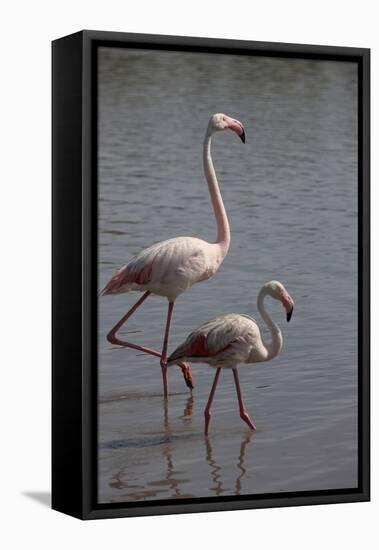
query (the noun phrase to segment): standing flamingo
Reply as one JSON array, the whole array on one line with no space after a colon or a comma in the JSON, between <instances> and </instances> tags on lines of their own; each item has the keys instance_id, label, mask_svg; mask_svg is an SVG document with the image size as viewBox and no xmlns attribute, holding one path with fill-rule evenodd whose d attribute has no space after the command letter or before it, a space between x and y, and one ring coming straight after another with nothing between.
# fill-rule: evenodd
<instances>
[{"instance_id":1,"label":"standing flamingo","mask_svg":"<svg viewBox=\"0 0 379 550\"><path fill-rule=\"evenodd\" d=\"M294 306L293 300L283 285L277 281L270 281L263 286L258 295L257 304L258 311L269 329L271 336L271 343L265 343L261 336L260 330L255 320L246 315L238 314L229 314L221 316L207 322L194 331L187 337L186 341L175 350L168 359L167 366L175 364L179 361L188 361L207 364L217 369L207 404L204 412L205 418L205 434L208 434L211 415L211 407L220 373L222 368L232 368L238 399L240 416L252 430L256 429L245 408L242 398L237 369L239 363L254 363L271 360L280 353L283 343L282 333L277 325L269 316L264 308L264 299L266 295L281 301L287 313L287 321L290 321Z\"/></svg>"},{"instance_id":2,"label":"standing flamingo","mask_svg":"<svg viewBox=\"0 0 379 550\"><path fill-rule=\"evenodd\" d=\"M211 156L211 138L214 133L227 129L234 131L245 143L245 133L242 123L221 113L211 116L205 136L203 148L203 157L204 169L217 226L217 238L215 244L193 237L179 237L160 242L143 250L117 272L99 295L116 294L132 291L140 291L145 293L110 331L107 336L109 342L141 351L159 357L163 376L164 398L168 397L167 364L167 348L175 299L194 284L208 279L215 274L227 254L230 243L230 228L217 180ZM121 327L147 298L151 293L166 297L169 303L162 351L161 353L146 347L133 344L119 339L117 333ZM191 371L188 364L179 362L187 387L193 388Z\"/></svg>"}]
</instances>

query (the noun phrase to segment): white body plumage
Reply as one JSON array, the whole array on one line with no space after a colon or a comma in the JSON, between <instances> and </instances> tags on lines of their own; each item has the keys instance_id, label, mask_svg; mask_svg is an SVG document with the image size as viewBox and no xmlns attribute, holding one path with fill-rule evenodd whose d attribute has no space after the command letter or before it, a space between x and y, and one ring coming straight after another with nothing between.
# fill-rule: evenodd
<instances>
[{"instance_id":1,"label":"white body plumage","mask_svg":"<svg viewBox=\"0 0 379 550\"><path fill-rule=\"evenodd\" d=\"M107 293L112 294L134 291L148 291L161 296L167 297L169 301L174 301L182 293L196 283L209 279L218 269L223 259L223 255L218 244L213 244L197 238L184 236L171 239L151 245L138 254L119 270L113 279L114 288L109 288Z\"/></svg>"},{"instance_id":2,"label":"white body plumage","mask_svg":"<svg viewBox=\"0 0 379 550\"><path fill-rule=\"evenodd\" d=\"M192 332L182 344L168 357L168 365L174 364L179 360L189 361L193 363L206 363L215 368L233 368L242 363L248 364L270 360L280 353L283 345L283 339L281 331L277 324L271 319L264 308L263 301L265 296L268 295L282 302L287 312L287 320L291 318L293 307L293 301L283 285L276 281L271 281L263 286L258 296L258 309L263 319L266 323L271 333L271 342L267 343L263 340L260 329L255 320L247 315L239 314L229 314L218 317L205 323Z\"/></svg>"}]
</instances>

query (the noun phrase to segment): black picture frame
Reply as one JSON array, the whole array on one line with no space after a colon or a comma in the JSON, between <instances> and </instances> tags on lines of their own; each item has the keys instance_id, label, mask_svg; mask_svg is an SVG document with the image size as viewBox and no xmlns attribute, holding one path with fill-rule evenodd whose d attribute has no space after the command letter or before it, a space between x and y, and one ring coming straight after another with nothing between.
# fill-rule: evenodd
<instances>
[{"instance_id":1,"label":"black picture frame","mask_svg":"<svg viewBox=\"0 0 379 550\"><path fill-rule=\"evenodd\" d=\"M53 144L52 148L53 164L53 266L52 449L52 508L81 519L88 519L198 512L365 501L370 499L370 262L370 50L361 48L273 43L91 31L82 31L54 41L52 45ZM101 505L96 503L97 409L96 391L97 301L97 113L96 108L97 48L104 45L159 50L224 53L243 55L286 57L351 61L358 64L359 87L358 207L359 211L358 232L359 292L358 309L359 342L358 349L359 384L358 429L358 488L244 496L201 498L193 500L143 502Z\"/></svg>"}]
</instances>

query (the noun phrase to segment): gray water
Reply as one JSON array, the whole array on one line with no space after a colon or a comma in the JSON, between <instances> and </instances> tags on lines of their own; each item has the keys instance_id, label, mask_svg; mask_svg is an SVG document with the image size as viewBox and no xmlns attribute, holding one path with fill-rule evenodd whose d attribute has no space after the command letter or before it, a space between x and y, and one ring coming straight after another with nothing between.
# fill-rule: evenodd
<instances>
[{"instance_id":1,"label":"gray water","mask_svg":"<svg viewBox=\"0 0 379 550\"><path fill-rule=\"evenodd\" d=\"M253 434L240 419L232 373L222 372L214 402L210 438L203 436L203 411L215 372L205 365L193 365L195 387L192 398L177 367L169 371L170 396L168 406L164 406L159 360L128 349L112 346L105 340L106 333L140 296L134 293L101 298L99 302L99 502L116 502L356 487L357 479L357 66L351 63L126 50L103 48L99 56L99 276L101 288L121 265L149 244L180 235L196 236L211 241L215 239L215 223L202 170L202 141L210 115L221 111L244 122L247 138L245 146L232 131L219 133L213 139L213 159L233 233L230 251L218 273L208 281L195 286L177 300L169 349L173 350L190 331L209 318L229 312L250 313L263 326L256 309L256 296L263 283L274 278L283 282L296 302L293 318L287 325L281 304L267 301L267 308L283 330L284 347L280 356L268 363L240 366L239 373L246 407L258 428ZM168 301L154 296L148 299L120 332L125 339L160 350Z\"/></svg>"}]
</instances>

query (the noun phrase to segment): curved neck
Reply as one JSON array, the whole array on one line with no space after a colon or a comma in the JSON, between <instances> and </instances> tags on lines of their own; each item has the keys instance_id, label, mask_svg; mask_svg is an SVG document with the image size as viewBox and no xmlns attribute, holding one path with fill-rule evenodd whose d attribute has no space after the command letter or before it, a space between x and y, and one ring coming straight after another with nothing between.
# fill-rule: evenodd
<instances>
[{"instance_id":1,"label":"curved neck","mask_svg":"<svg viewBox=\"0 0 379 550\"><path fill-rule=\"evenodd\" d=\"M216 243L220 245L224 256L226 255L230 244L230 229L228 220L219 187L211 156L211 136L207 131L204 141L203 157L204 171L207 181L212 204L216 220L217 228L217 238Z\"/></svg>"},{"instance_id":2,"label":"curved neck","mask_svg":"<svg viewBox=\"0 0 379 550\"><path fill-rule=\"evenodd\" d=\"M265 288L262 288L258 295L257 303L257 307L260 314L270 331L271 335L271 343L266 345L268 353L267 361L273 358L279 354L282 348L283 343L283 339L282 334L278 326L270 317L266 311L264 307L264 299L267 294Z\"/></svg>"}]
</instances>

